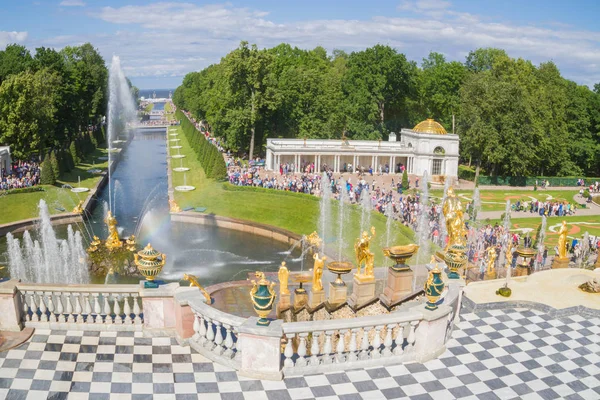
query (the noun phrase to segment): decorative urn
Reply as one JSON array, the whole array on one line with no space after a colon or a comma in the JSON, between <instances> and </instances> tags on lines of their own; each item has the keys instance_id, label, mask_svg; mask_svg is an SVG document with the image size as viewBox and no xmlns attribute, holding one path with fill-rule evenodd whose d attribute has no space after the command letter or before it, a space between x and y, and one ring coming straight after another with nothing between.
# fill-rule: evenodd
<instances>
[{"instance_id":1,"label":"decorative urn","mask_svg":"<svg viewBox=\"0 0 600 400\"><path fill-rule=\"evenodd\" d=\"M445 287L445 283L443 281L441 276L442 272L438 267L437 264L433 264L433 269L429 271L429 275L424 287L425 293L427 297L427 300L425 308L431 311L438 309L437 303Z\"/></svg>"},{"instance_id":2,"label":"decorative urn","mask_svg":"<svg viewBox=\"0 0 600 400\"><path fill-rule=\"evenodd\" d=\"M134 261L137 268L141 275L143 275L146 279L144 287L147 288L157 288L159 284L153 282L155 278L162 270L166 261L166 255L153 249L149 242L148 245L143 249L134 254Z\"/></svg>"},{"instance_id":3,"label":"decorative urn","mask_svg":"<svg viewBox=\"0 0 600 400\"><path fill-rule=\"evenodd\" d=\"M406 262L409 259L419 250L419 246L415 244L410 244L408 245L387 247L383 248L384 255L392 260L395 264L390 268L396 272L405 271L409 271L410 268Z\"/></svg>"},{"instance_id":4,"label":"decorative urn","mask_svg":"<svg viewBox=\"0 0 600 400\"><path fill-rule=\"evenodd\" d=\"M341 261L334 261L327 264L327 269L331 272L338 275L337 279L331 284L338 286L345 286L345 284L341 277L343 274L347 274L351 272L354 267L351 262Z\"/></svg>"},{"instance_id":5,"label":"decorative urn","mask_svg":"<svg viewBox=\"0 0 600 400\"><path fill-rule=\"evenodd\" d=\"M522 258L522 262L518 264L518 267L515 275L520 276L527 275L530 273L529 268L530 261L537 253L535 249L527 247L520 247L516 249L517 254Z\"/></svg>"},{"instance_id":6,"label":"decorative urn","mask_svg":"<svg viewBox=\"0 0 600 400\"><path fill-rule=\"evenodd\" d=\"M466 250L466 246L459 244L453 244L448 250L445 255L444 260L448 267L450 271L448 274L448 279L459 279L460 275L458 274L458 270L466 264L467 260Z\"/></svg>"},{"instance_id":7,"label":"decorative urn","mask_svg":"<svg viewBox=\"0 0 600 400\"><path fill-rule=\"evenodd\" d=\"M266 318L272 310L274 301L276 296L275 292L273 289L275 282L269 282L266 278L264 273L256 270L255 275L258 281L252 280L253 287L250 292L250 297L255 311L259 317L256 325L263 326L269 326L270 320Z\"/></svg>"}]
</instances>

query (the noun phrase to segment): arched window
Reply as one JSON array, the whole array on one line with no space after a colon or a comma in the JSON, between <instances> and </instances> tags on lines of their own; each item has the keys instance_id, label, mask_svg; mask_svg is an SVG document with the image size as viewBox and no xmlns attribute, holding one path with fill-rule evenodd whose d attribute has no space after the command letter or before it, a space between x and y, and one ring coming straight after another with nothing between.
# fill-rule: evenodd
<instances>
[{"instance_id":1,"label":"arched window","mask_svg":"<svg viewBox=\"0 0 600 400\"><path fill-rule=\"evenodd\" d=\"M413 146L411 142L409 142L408 145L409 148L412 148Z\"/></svg>"},{"instance_id":2,"label":"arched window","mask_svg":"<svg viewBox=\"0 0 600 400\"><path fill-rule=\"evenodd\" d=\"M438 154L443 155L445 154L445 149L443 147L439 146L438 146L433 150L434 154Z\"/></svg>"}]
</instances>

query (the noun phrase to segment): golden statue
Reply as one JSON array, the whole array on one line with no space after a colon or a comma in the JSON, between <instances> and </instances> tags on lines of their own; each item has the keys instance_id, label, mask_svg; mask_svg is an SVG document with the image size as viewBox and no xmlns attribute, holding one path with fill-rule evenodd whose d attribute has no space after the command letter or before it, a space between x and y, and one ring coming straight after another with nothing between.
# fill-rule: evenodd
<instances>
[{"instance_id":1,"label":"golden statue","mask_svg":"<svg viewBox=\"0 0 600 400\"><path fill-rule=\"evenodd\" d=\"M71 212L78 214L83 214L84 211L82 206L83 206L84 201L82 200L80 201L79 201L78 205L74 207L73 211Z\"/></svg>"},{"instance_id":2,"label":"golden statue","mask_svg":"<svg viewBox=\"0 0 600 400\"><path fill-rule=\"evenodd\" d=\"M127 250L134 252L136 251L136 244L135 235L130 235L128 239L126 240Z\"/></svg>"},{"instance_id":3,"label":"golden statue","mask_svg":"<svg viewBox=\"0 0 600 400\"><path fill-rule=\"evenodd\" d=\"M493 272L494 268L495 261L497 257L497 255L495 247L491 246L486 250L488 258L487 263L487 273L490 274Z\"/></svg>"},{"instance_id":4,"label":"golden statue","mask_svg":"<svg viewBox=\"0 0 600 400\"><path fill-rule=\"evenodd\" d=\"M314 232L307 236L306 238L308 242L312 247L317 248L321 247L322 241L322 240L318 235L316 231L314 231Z\"/></svg>"},{"instance_id":5,"label":"golden statue","mask_svg":"<svg viewBox=\"0 0 600 400\"><path fill-rule=\"evenodd\" d=\"M198 281L196 276L187 274L184 274L183 279L189 282L190 282L190 287L198 287L202 294L203 294L206 301L206 304L211 304L212 300L209 294L202 286Z\"/></svg>"},{"instance_id":6,"label":"golden statue","mask_svg":"<svg viewBox=\"0 0 600 400\"><path fill-rule=\"evenodd\" d=\"M169 200L170 210L170 212L175 213L177 213L182 211L180 207L179 207L175 201L176 200Z\"/></svg>"},{"instance_id":7,"label":"golden statue","mask_svg":"<svg viewBox=\"0 0 600 400\"><path fill-rule=\"evenodd\" d=\"M357 266L357 273L354 275L358 277L362 275L365 278L374 278L374 272L373 274L374 264L374 255L369 249L371 239L375 236L375 228L372 226L371 231L372 236L368 236L367 232L365 230L362 234L362 237L357 240L354 247L356 255L358 265ZM361 267L364 262L364 266L365 264L364 274L361 274Z\"/></svg>"},{"instance_id":8,"label":"golden statue","mask_svg":"<svg viewBox=\"0 0 600 400\"><path fill-rule=\"evenodd\" d=\"M563 259L567 259L567 237L568 231L567 224L565 220L563 220L562 225L559 231L558 248L558 258Z\"/></svg>"},{"instance_id":9,"label":"golden statue","mask_svg":"<svg viewBox=\"0 0 600 400\"><path fill-rule=\"evenodd\" d=\"M282 295L286 295L290 294L288 287L289 270L286 266L286 262L284 261L283 261L278 272L279 288L280 296ZM263 276L264 278L264 273L260 272ZM257 274L259 273L258 271Z\"/></svg>"},{"instance_id":10,"label":"golden statue","mask_svg":"<svg viewBox=\"0 0 600 400\"><path fill-rule=\"evenodd\" d=\"M87 251L91 253L96 251L98 250L98 246L101 244L101 240L96 236L94 234L93 239L93 241L91 242L89 247L88 247Z\"/></svg>"},{"instance_id":11,"label":"golden statue","mask_svg":"<svg viewBox=\"0 0 600 400\"><path fill-rule=\"evenodd\" d=\"M109 234L106 240L105 245L109 250L113 250L113 249L122 247L123 244L120 239L117 229L117 222L116 218L112 214L110 210L109 210L106 217L105 222L108 226Z\"/></svg>"},{"instance_id":12,"label":"golden statue","mask_svg":"<svg viewBox=\"0 0 600 400\"><path fill-rule=\"evenodd\" d=\"M313 254L314 261L313 272L312 291L315 292L323 290L322 281L322 275L325 262L327 258L326 255L320 258L318 253Z\"/></svg>"},{"instance_id":13,"label":"golden statue","mask_svg":"<svg viewBox=\"0 0 600 400\"><path fill-rule=\"evenodd\" d=\"M461 201L455 194L453 188L449 187L447 191L447 196L442 205L442 211L446 222L446 226L448 234L448 242L445 250L447 251L449 247L455 245L466 246L466 231L464 227L464 213Z\"/></svg>"}]
</instances>

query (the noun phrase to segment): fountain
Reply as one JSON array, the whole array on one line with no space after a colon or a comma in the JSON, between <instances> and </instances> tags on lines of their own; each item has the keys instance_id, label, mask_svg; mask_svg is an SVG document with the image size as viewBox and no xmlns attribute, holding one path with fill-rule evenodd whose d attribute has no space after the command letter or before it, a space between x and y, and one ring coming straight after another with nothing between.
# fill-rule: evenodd
<instances>
[{"instance_id":1,"label":"fountain","mask_svg":"<svg viewBox=\"0 0 600 400\"><path fill-rule=\"evenodd\" d=\"M321 182L321 190L320 209L319 224L320 232L322 240L322 245L321 252L325 254L325 245L326 241L330 238L330 229L332 225L331 216L331 198L332 194L331 189L331 184L327 175L325 172L323 172Z\"/></svg>"},{"instance_id":2,"label":"fountain","mask_svg":"<svg viewBox=\"0 0 600 400\"><path fill-rule=\"evenodd\" d=\"M7 234L9 266L11 277L30 282L75 284L88 282L87 259L80 231L74 232L70 224L67 229L67 240L62 240L57 238L52 226L48 206L44 200L40 200L38 206L40 220L35 231L36 239L32 238L28 230L23 234L22 245L11 233Z\"/></svg>"},{"instance_id":3,"label":"fountain","mask_svg":"<svg viewBox=\"0 0 600 400\"><path fill-rule=\"evenodd\" d=\"M78 187L72 188L71 187L71 192L78 193L86 192L89 191L89 188L83 187L81 187L81 180L79 175L78 178Z\"/></svg>"},{"instance_id":4,"label":"fountain","mask_svg":"<svg viewBox=\"0 0 600 400\"><path fill-rule=\"evenodd\" d=\"M420 200L416 231L415 233L419 250L417 254L417 263L420 264L424 263L429 257L430 249L430 243L429 236L430 232L428 214L428 209L429 198L428 185L429 179L427 170L426 172L425 170L422 179L422 190Z\"/></svg>"},{"instance_id":5,"label":"fountain","mask_svg":"<svg viewBox=\"0 0 600 400\"><path fill-rule=\"evenodd\" d=\"M366 231L371 224L372 205L371 201L371 197L367 189L363 189L361 192L360 198L361 212L361 216L360 231Z\"/></svg>"},{"instance_id":6,"label":"fountain","mask_svg":"<svg viewBox=\"0 0 600 400\"><path fill-rule=\"evenodd\" d=\"M546 216L542 216L542 221L539 230L538 236L536 236L536 240L537 246L536 246L538 255L539 254L543 254L545 249L545 241L547 225L547 221ZM545 267L544 265L540 265L537 261L536 257L535 268L536 271L540 269Z\"/></svg>"},{"instance_id":7,"label":"fountain","mask_svg":"<svg viewBox=\"0 0 600 400\"><path fill-rule=\"evenodd\" d=\"M109 209L114 212L110 192L111 194L112 156L113 150L112 145L115 140L117 134L125 129L127 125L134 121L136 114L135 103L128 85L127 80L121 67L119 56L113 55L109 72L109 97L107 122L108 166Z\"/></svg>"},{"instance_id":8,"label":"fountain","mask_svg":"<svg viewBox=\"0 0 600 400\"><path fill-rule=\"evenodd\" d=\"M176 191L185 192L195 190L195 187L193 186L187 185L186 180L186 174L184 171L184 184L182 185L176 186L175 189Z\"/></svg>"}]
</instances>

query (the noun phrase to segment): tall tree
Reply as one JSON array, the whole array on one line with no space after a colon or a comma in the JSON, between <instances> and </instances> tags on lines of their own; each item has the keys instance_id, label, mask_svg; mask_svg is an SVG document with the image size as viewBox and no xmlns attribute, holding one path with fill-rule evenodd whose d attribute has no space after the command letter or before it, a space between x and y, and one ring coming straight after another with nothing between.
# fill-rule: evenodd
<instances>
[{"instance_id":1,"label":"tall tree","mask_svg":"<svg viewBox=\"0 0 600 400\"><path fill-rule=\"evenodd\" d=\"M61 85L60 76L45 69L33 73L29 71L11 75L0 85L0 142L11 144L12 152L17 159L24 159L35 153L42 155L49 135L54 131L55 125L56 102L59 96L57 89Z\"/></svg>"}]
</instances>

